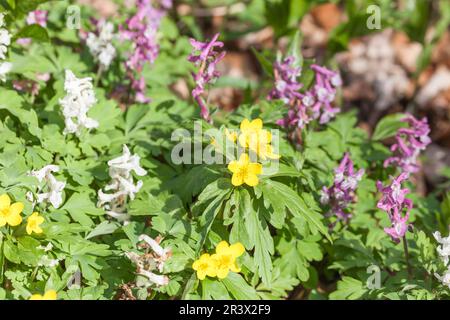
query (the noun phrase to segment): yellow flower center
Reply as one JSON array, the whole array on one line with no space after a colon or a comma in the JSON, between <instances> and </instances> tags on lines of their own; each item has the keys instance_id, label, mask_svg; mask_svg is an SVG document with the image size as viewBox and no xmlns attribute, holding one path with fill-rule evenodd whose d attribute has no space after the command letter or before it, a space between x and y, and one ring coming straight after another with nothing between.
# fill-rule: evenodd
<instances>
[{"instance_id":1,"label":"yellow flower center","mask_svg":"<svg viewBox=\"0 0 450 320\"><path fill-rule=\"evenodd\" d=\"M217 265L219 269L226 268L227 268L233 263L233 259L231 255L219 255L217 259Z\"/></svg>"}]
</instances>

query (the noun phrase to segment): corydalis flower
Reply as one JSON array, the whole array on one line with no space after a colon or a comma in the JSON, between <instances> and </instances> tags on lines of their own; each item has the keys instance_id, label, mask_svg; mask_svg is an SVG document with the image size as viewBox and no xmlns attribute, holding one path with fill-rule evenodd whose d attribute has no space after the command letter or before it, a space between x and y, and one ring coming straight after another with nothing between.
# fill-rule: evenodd
<instances>
[{"instance_id":1,"label":"corydalis flower","mask_svg":"<svg viewBox=\"0 0 450 320\"><path fill-rule=\"evenodd\" d=\"M46 27L47 25L47 21L48 11L42 10L34 10L36 11L31 11L27 16L26 21L27 25L29 25L36 24L41 26L42 27ZM17 43L23 45L27 45L31 43L31 38L21 38L17 40Z\"/></svg>"},{"instance_id":2,"label":"corydalis flower","mask_svg":"<svg viewBox=\"0 0 450 320\"><path fill-rule=\"evenodd\" d=\"M442 237L440 232L436 231L433 235L436 240L436 241L442 245L437 247L437 251L442 260L446 266L448 265L450 254L450 236L446 237Z\"/></svg>"},{"instance_id":3,"label":"corydalis flower","mask_svg":"<svg viewBox=\"0 0 450 320\"><path fill-rule=\"evenodd\" d=\"M290 108L287 115L284 119L280 119L277 123L282 126L287 127L295 127L302 128L311 121L318 120L320 124L325 124L331 120L340 109L333 107L333 102L336 96L337 88L343 84L339 73L314 64L310 68L315 72L315 82L313 86L304 93L297 92L303 86L295 80L300 74L300 68L296 68L294 63L295 61L293 57L288 57L281 63L276 63L274 67L275 81L275 87L268 96L269 99L282 99Z\"/></svg>"},{"instance_id":4,"label":"corydalis flower","mask_svg":"<svg viewBox=\"0 0 450 320\"><path fill-rule=\"evenodd\" d=\"M441 284L448 286L450 289L450 265L448 265L450 254L450 236L446 237L442 237L440 232L436 231L433 235L436 240L436 241L442 245L437 247L437 251L444 264L447 268L447 269L441 277L438 273L434 274L437 279L443 283Z\"/></svg>"},{"instance_id":5,"label":"corydalis flower","mask_svg":"<svg viewBox=\"0 0 450 320\"><path fill-rule=\"evenodd\" d=\"M30 12L27 17L26 21L28 25L37 24L43 27L46 27L47 23L47 21L48 11L42 10L37 10Z\"/></svg>"},{"instance_id":6,"label":"corydalis flower","mask_svg":"<svg viewBox=\"0 0 450 320\"><path fill-rule=\"evenodd\" d=\"M65 187L65 182L59 181L53 176L53 172L59 172L59 166L53 165L48 165L39 170L35 170L31 171L29 175L36 177L39 183L45 182L46 192L40 193L37 194L37 203L41 203L45 201L49 201L54 208L59 208L62 203L62 193ZM40 187L37 192L41 191Z\"/></svg>"},{"instance_id":7,"label":"corydalis flower","mask_svg":"<svg viewBox=\"0 0 450 320\"><path fill-rule=\"evenodd\" d=\"M397 166L401 168L403 172L410 173L418 172L419 167L417 163L417 159L421 151L423 151L431 141L429 137L430 130L426 118L418 120L409 114L402 121L408 123L409 127L399 129L396 136L396 143L391 146L391 150L395 155L385 160L384 167L391 165Z\"/></svg>"},{"instance_id":8,"label":"corydalis flower","mask_svg":"<svg viewBox=\"0 0 450 320\"><path fill-rule=\"evenodd\" d=\"M352 217L350 213L346 212L348 205L354 201L356 188L364 173L363 168L355 172L353 163L348 153L345 154L339 166L335 170L335 176L333 185L329 188L323 187L321 194L321 204L330 206L330 211L328 215L334 214L338 220L348 221L348 219Z\"/></svg>"},{"instance_id":9,"label":"corydalis flower","mask_svg":"<svg viewBox=\"0 0 450 320\"><path fill-rule=\"evenodd\" d=\"M161 272L163 271L164 263L171 257L172 253L170 248L163 248L161 245L161 238L158 236L156 240L146 235L139 235L139 241L144 241L144 247L147 251L141 255L134 252L126 252L125 254L137 267L137 274L146 278L146 282L140 285L147 287L152 285L163 286L169 284L169 278L165 275L157 274L153 272L155 269ZM151 249L150 253L148 249Z\"/></svg>"},{"instance_id":10,"label":"corydalis flower","mask_svg":"<svg viewBox=\"0 0 450 320\"><path fill-rule=\"evenodd\" d=\"M59 101L63 108L62 109L63 115L65 119L65 127L64 134L70 133L74 133L79 136L81 133L82 128L90 129L98 127L99 123L95 120L87 116L89 109L97 102L93 88L92 82L92 78L77 78L71 70L66 70L64 88L66 92L66 96Z\"/></svg>"},{"instance_id":11,"label":"corydalis flower","mask_svg":"<svg viewBox=\"0 0 450 320\"><path fill-rule=\"evenodd\" d=\"M215 47L219 48L223 47L223 43L217 40L220 34L216 34L209 42L201 42L194 39L190 39L191 46L193 47L193 52L189 55L188 60L193 63L199 68L198 72L192 74L195 82L195 87L192 91L192 95L200 107L200 113L203 119L210 122L210 117L208 108L202 97L206 85L211 83L217 79L220 75L216 68L217 63L225 56L225 52L220 52L215 51Z\"/></svg>"},{"instance_id":12,"label":"corydalis flower","mask_svg":"<svg viewBox=\"0 0 450 320\"><path fill-rule=\"evenodd\" d=\"M159 51L159 47L157 39L157 35L162 18L166 15L166 12L172 5L171 1L164 1L160 3L160 8L153 7L150 0L138 0L136 4L137 10L136 14L126 21L126 26L120 26L120 37L131 41L133 45L133 49L126 62L127 75L131 82L132 88L136 91L135 101L145 103L151 100L146 97L144 92L145 88L145 80L141 75L143 68L146 63L153 63L158 55Z\"/></svg>"},{"instance_id":13,"label":"corydalis flower","mask_svg":"<svg viewBox=\"0 0 450 320\"><path fill-rule=\"evenodd\" d=\"M111 178L111 182L105 187L105 191L113 191L113 193L106 193L101 190L98 191L98 206L103 206L106 210L107 214L121 221L127 221L129 218L125 206L127 197L134 199L136 193L139 191L143 184L143 181L138 181L135 185L132 173L133 172L139 176L144 176L147 172L139 165L140 157L137 155L132 155L127 146L123 144L123 154L115 159L108 161L109 169L109 174Z\"/></svg>"},{"instance_id":14,"label":"corydalis flower","mask_svg":"<svg viewBox=\"0 0 450 320\"><path fill-rule=\"evenodd\" d=\"M4 14L0 12L0 59L5 59L8 48L11 42L11 35L8 31L7 29L3 28L5 26L4 21Z\"/></svg>"},{"instance_id":15,"label":"corydalis flower","mask_svg":"<svg viewBox=\"0 0 450 320\"><path fill-rule=\"evenodd\" d=\"M384 229L387 234L390 235L394 242L399 242L405 235L409 226L408 221L409 217L409 213L412 208L412 201L405 198L406 194L410 192L408 188L402 189L401 183L409 178L407 173L403 173L396 178L392 178L392 184L385 187L379 180L377 184L378 191L382 193L382 197L377 204L377 207L385 211L388 215L391 222L391 227ZM404 215L402 214L406 211Z\"/></svg>"},{"instance_id":16,"label":"corydalis flower","mask_svg":"<svg viewBox=\"0 0 450 320\"><path fill-rule=\"evenodd\" d=\"M7 51L9 46L11 42L11 34L4 28L4 14L0 12L0 60L2 60L6 58ZM6 80L6 74L10 72L12 68L12 64L9 62L0 62L0 81L5 82Z\"/></svg>"},{"instance_id":17,"label":"corydalis flower","mask_svg":"<svg viewBox=\"0 0 450 320\"><path fill-rule=\"evenodd\" d=\"M295 67L296 58L293 56L287 56L284 60L280 61L276 61L274 64L274 70L275 84L274 88L270 92L268 98L271 100L280 99L287 104L293 99L302 97L302 95L298 92L301 87L302 89L302 84L298 83L297 80L301 73L301 68L296 66Z\"/></svg>"},{"instance_id":18,"label":"corydalis flower","mask_svg":"<svg viewBox=\"0 0 450 320\"><path fill-rule=\"evenodd\" d=\"M86 43L91 53L95 60L99 62L103 69L108 69L112 61L116 55L116 48L112 45L112 41L115 37L114 30L114 25L110 22L106 22L104 19L99 21L95 21L96 29L95 33L89 32L87 36Z\"/></svg>"}]
</instances>

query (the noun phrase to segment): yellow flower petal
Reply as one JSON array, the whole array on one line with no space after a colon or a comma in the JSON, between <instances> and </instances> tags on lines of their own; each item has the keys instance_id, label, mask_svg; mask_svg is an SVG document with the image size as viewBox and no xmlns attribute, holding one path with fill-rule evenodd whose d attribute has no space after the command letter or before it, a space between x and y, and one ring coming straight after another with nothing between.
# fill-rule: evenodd
<instances>
[{"instance_id":1,"label":"yellow flower petal","mask_svg":"<svg viewBox=\"0 0 450 320\"><path fill-rule=\"evenodd\" d=\"M231 161L228 165L228 170L229 170L233 173L237 172L239 169L239 165L238 161L232 160L234 161Z\"/></svg>"},{"instance_id":2,"label":"yellow flower petal","mask_svg":"<svg viewBox=\"0 0 450 320\"><path fill-rule=\"evenodd\" d=\"M249 129L250 129L250 121L248 119L244 119L241 123L240 125L240 129L241 131L245 131Z\"/></svg>"},{"instance_id":3,"label":"yellow flower petal","mask_svg":"<svg viewBox=\"0 0 450 320\"><path fill-rule=\"evenodd\" d=\"M244 182L249 186L253 187L259 184L259 179L256 175L252 174L248 174L244 179Z\"/></svg>"},{"instance_id":4,"label":"yellow flower petal","mask_svg":"<svg viewBox=\"0 0 450 320\"><path fill-rule=\"evenodd\" d=\"M228 241L221 241L216 247L216 253L219 254L226 253L229 247L228 243L226 242Z\"/></svg>"},{"instance_id":5,"label":"yellow flower petal","mask_svg":"<svg viewBox=\"0 0 450 320\"><path fill-rule=\"evenodd\" d=\"M44 295L44 300L56 300L57 298L57 292L54 290L48 290Z\"/></svg>"},{"instance_id":6,"label":"yellow flower petal","mask_svg":"<svg viewBox=\"0 0 450 320\"><path fill-rule=\"evenodd\" d=\"M220 279L225 279L227 276L229 272L229 269L227 268L221 268L217 270L217 277Z\"/></svg>"},{"instance_id":7,"label":"yellow flower petal","mask_svg":"<svg viewBox=\"0 0 450 320\"><path fill-rule=\"evenodd\" d=\"M43 300L43 296L39 294L33 294L30 298L29 300Z\"/></svg>"},{"instance_id":8,"label":"yellow flower petal","mask_svg":"<svg viewBox=\"0 0 450 320\"><path fill-rule=\"evenodd\" d=\"M0 215L0 227L1 227L5 226L7 222L5 217L2 215Z\"/></svg>"},{"instance_id":9,"label":"yellow flower petal","mask_svg":"<svg viewBox=\"0 0 450 320\"><path fill-rule=\"evenodd\" d=\"M229 246L230 251L233 255L234 257L238 257L242 255L245 251L245 249L243 245L239 242L236 243Z\"/></svg>"},{"instance_id":10,"label":"yellow flower petal","mask_svg":"<svg viewBox=\"0 0 450 320\"><path fill-rule=\"evenodd\" d=\"M232 177L232 181L231 179L232 185L237 187L242 185L244 183L244 179L243 175L239 174L233 174Z\"/></svg>"},{"instance_id":11,"label":"yellow flower petal","mask_svg":"<svg viewBox=\"0 0 450 320\"><path fill-rule=\"evenodd\" d=\"M12 204L9 209L10 214L15 215L20 214L23 210L24 208L24 204L20 202L15 202L17 203Z\"/></svg>"},{"instance_id":12,"label":"yellow flower petal","mask_svg":"<svg viewBox=\"0 0 450 320\"><path fill-rule=\"evenodd\" d=\"M7 223L11 226L15 226L20 225L22 221L22 216L21 218L20 214L16 213L17 214L9 214L6 218Z\"/></svg>"},{"instance_id":13,"label":"yellow flower petal","mask_svg":"<svg viewBox=\"0 0 450 320\"><path fill-rule=\"evenodd\" d=\"M242 165L247 165L249 162L249 155L245 153L242 153L240 156L239 160L239 164Z\"/></svg>"},{"instance_id":14,"label":"yellow flower petal","mask_svg":"<svg viewBox=\"0 0 450 320\"><path fill-rule=\"evenodd\" d=\"M248 166L248 173L252 175L258 175L262 173L262 165L258 163L250 163Z\"/></svg>"},{"instance_id":15,"label":"yellow flower petal","mask_svg":"<svg viewBox=\"0 0 450 320\"><path fill-rule=\"evenodd\" d=\"M10 201L11 203L9 196L6 194L4 194L0 196L0 210L2 210L6 209L10 207Z\"/></svg>"},{"instance_id":16,"label":"yellow flower petal","mask_svg":"<svg viewBox=\"0 0 450 320\"><path fill-rule=\"evenodd\" d=\"M250 128L256 131L261 130L263 126L263 121L259 118L255 119L250 123Z\"/></svg>"}]
</instances>

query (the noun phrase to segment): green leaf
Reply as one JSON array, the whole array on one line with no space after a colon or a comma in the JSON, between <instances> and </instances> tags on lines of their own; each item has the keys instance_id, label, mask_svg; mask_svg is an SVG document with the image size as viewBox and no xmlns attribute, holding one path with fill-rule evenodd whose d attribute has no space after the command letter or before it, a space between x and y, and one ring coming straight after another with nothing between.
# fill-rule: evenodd
<instances>
[{"instance_id":1,"label":"green leaf","mask_svg":"<svg viewBox=\"0 0 450 320\"><path fill-rule=\"evenodd\" d=\"M401 119L405 118L405 114L399 113L396 114L388 115L382 118L378 123L376 127L372 136L372 140L378 141L394 136L401 127L406 127L406 123L402 122Z\"/></svg>"},{"instance_id":2,"label":"green leaf","mask_svg":"<svg viewBox=\"0 0 450 320\"><path fill-rule=\"evenodd\" d=\"M74 193L61 209L62 210L66 210L71 216L73 220L85 226L90 226L94 224L92 220L88 215L103 215L104 211L101 209L96 207L94 203L90 200L89 194L85 193Z\"/></svg>"},{"instance_id":3,"label":"green leaf","mask_svg":"<svg viewBox=\"0 0 450 320\"><path fill-rule=\"evenodd\" d=\"M37 41L42 42L47 42L49 41L49 37L46 29L41 26L37 24L31 24L33 25L28 25L22 28L15 36L16 39L21 38L30 38Z\"/></svg>"},{"instance_id":4,"label":"green leaf","mask_svg":"<svg viewBox=\"0 0 450 320\"><path fill-rule=\"evenodd\" d=\"M120 225L118 223L109 221L103 221L103 222L96 226L85 238L86 240L100 235L104 235L113 233L114 231L118 229Z\"/></svg>"},{"instance_id":5,"label":"green leaf","mask_svg":"<svg viewBox=\"0 0 450 320\"><path fill-rule=\"evenodd\" d=\"M241 275L231 272L230 272L226 278L222 280L223 283L231 294L232 294L235 299L242 300L260 300L258 294L257 296L256 290L252 287L243 279Z\"/></svg>"},{"instance_id":6,"label":"green leaf","mask_svg":"<svg viewBox=\"0 0 450 320\"><path fill-rule=\"evenodd\" d=\"M279 182L271 180L267 180L266 182L268 186L266 193L267 194L270 192L276 193L276 197L278 198L278 201L282 202L284 206L288 208L291 213L295 216L299 216L307 221L313 233L316 229L325 236L326 236L329 241L332 241L327 229L322 222L322 217L319 213L315 211L310 209L305 203L303 199L293 190L287 186ZM271 203L273 204L273 200Z\"/></svg>"},{"instance_id":7,"label":"green leaf","mask_svg":"<svg viewBox=\"0 0 450 320\"><path fill-rule=\"evenodd\" d=\"M362 297L367 291L362 282L358 280L351 277L343 277L341 281L338 282L337 286L337 290L330 294L329 298L333 300L347 300L345 299L355 300Z\"/></svg>"}]
</instances>

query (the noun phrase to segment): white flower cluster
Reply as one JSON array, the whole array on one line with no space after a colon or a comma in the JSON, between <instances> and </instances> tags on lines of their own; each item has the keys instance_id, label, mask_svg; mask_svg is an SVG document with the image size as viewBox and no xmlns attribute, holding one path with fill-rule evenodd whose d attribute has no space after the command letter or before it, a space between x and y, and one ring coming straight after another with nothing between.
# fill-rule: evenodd
<instances>
[{"instance_id":1,"label":"white flower cluster","mask_svg":"<svg viewBox=\"0 0 450 320\"><path fill-rule=\"evenodd\" d=\"M11 42L11 35L8 31L7 29L3 28L5 24L4 23L4 14L0 12L0 60L2 60L6 59L6 56L8 48ZM1 62L0 63L0 81L5 82L6 80L6 75L12 68L12 64L9 62L3 61Z\"/></svg>"},{"instance_id":2,"label":"white flower cluster","mask_svg":"<svg viewBox=\"0 0 450 320\"><path fill-rule=\"evenodd\" d=\"M98 30L98 35L94 33L90 32L87 37L86 42L90 52L93 56L101 65L105 70L108 69L112 61L116 55L116 51L115 47L111 43L116 34L113 33L114 29L114 25L112 23L102 20L97 24Z\"/></svg>"},{"instance_id":3,"label":"white flower cluster","mask_svg":"<svg viewBox=\"0 0 450 320\"><path fill-rule=\"evenodd\" d=\"M134 252L126 252L125 254L137 267L137 274L145 277L146 281L141 282L137 281L137 285L141 287L147 287L154 284L158 286L168 285L169 280L168 276L163 275L159 275L152 272L156 268L159 272L163 272L164 263L171 257L172 253L170 248L163 248L160 244L162 239L158 236L156 240L144 234L139 236L139 241L144 241L145 243L144 247L152 249L152 254L139 255Z\"/></svg>"},{"instance_id":4,"label":"white flower cluster","mask_svg":"<svg viewBox=\"0 0 450 320\"><path fill-rule=\"evenodd\" d=\"M74 133L77 135L81 135L81 129L84 128L90 129L98 127L99 123L95 120L88 117L87 113L92 106L97 102L94 91L91 78L77 78L71 70L66 70L64 88L67 94L64 98L59 101L62 106L62 110L65 120L65 128L64 133Z\"/></svg>"},{"instance_id":5,"label":"white flower cluster","mask_svg":"<svg viewBox=\"0 0 450 320\"><path fill-rule=\"evenodd\" d=\"M442 237L440 232L436 231L433 235L438 243L442 245L437 247L437 251L444 264L447 268L446 272L441 276L439 274L435 273L436 278L444 284L450 288L450 267L449 263L450 251L450 236L446 237Z\"/></svg>"},{"instance_id":6,"label":"white flower cluster","mask_svg":"<svg viewBox=\"0 0 450 320\"><path fill-rule=\"evenodd\" d=\"M57 266L61 260L62 259L55 258L57 259L51 259L51 257L47 254L45 254L41 256L39 261L38 262L38 266L41 266L48 267L52 268ZM38 250L42 250L46 253L48 253L53 249L53 245L50 241L45 247L41 246L38 246L37 248Z\"/></svg>"},{"instance_id":7,"label":"white flower cluster","mask_svg":"<svg viewBox=\"0 0 450 320\"><path fill-rule=\"evenodd\" d=\"M132 172L133 170L137 176L144 176L147 172L139 165L140 157L137 155L131 155L130 151L126 145L123 145L123 154L115 159L108 161L109 169L109 174L111 178L111 182L103 189L106 191L113 191L113 193L105 193L101 190L98 191L98 206L102 206L107 210L106 213L120 221L125 221L129 220L129 215L125 212L125 208L127 197L134 200L136 192L138 192L144 183L140 180L135 184L133 179Z\"/></svg>"},{"instance_id":8,"label":"white flower cluster","mask_svg":"<svg viewBox=\"0 0 450 320\"><path fill-rule=\"evenodd\" d=\"M39 193L37 195L37 203L41 203L45 201L49 201L54 208L59 208L62 203L62 193L65 186L65 182L59 181L53 176L52 172L59 172L59 167L55 165L48 165L39 170L34 170L30 172L30 175L36 177L40 183L44 181L47 188L47 192ZM31 199L32 195L28 194ZM38 192L42 190L39 188Z\"/></svg>"}]
</instances>

